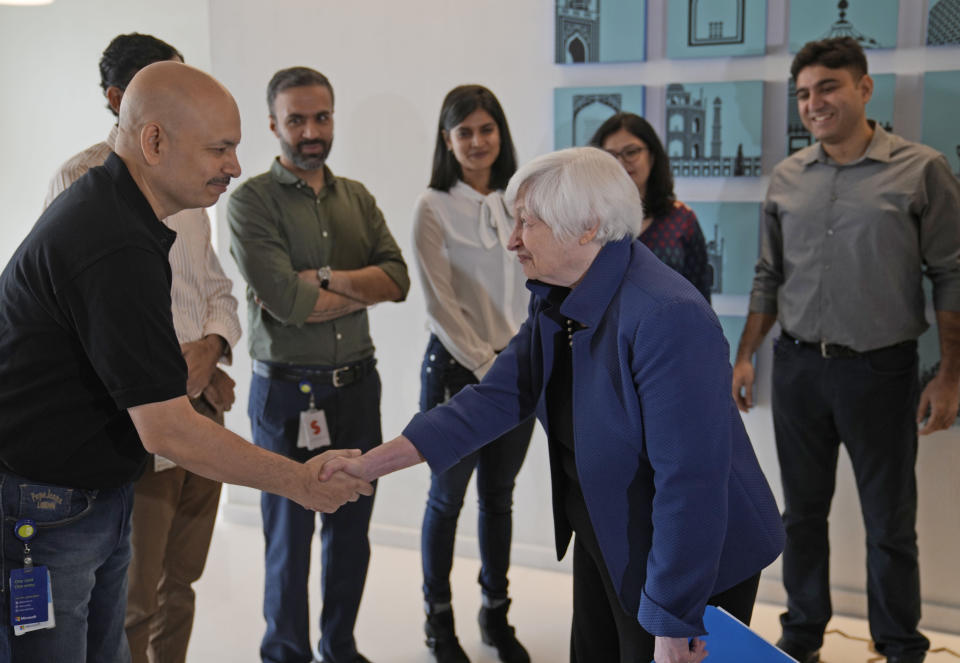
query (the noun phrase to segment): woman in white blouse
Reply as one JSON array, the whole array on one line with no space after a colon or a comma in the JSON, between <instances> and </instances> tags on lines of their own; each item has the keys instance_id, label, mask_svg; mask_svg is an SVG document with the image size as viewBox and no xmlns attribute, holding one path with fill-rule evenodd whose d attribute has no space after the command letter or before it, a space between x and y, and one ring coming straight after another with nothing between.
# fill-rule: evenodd
<instances>
[{"instance_id":1,"label":"woman in white blouse","mask_svg":"<svg viewBox=\"0 0 960 663\"><path fill-rule=\"evenodd\" d=\"M526 318L528 298L523 270L506 248L514 223L503 201L503 190L516 168L516 156L506 119L497 98L483 86L467 85L454 88L442 102L430 186L418 199L414 213L413 245L426 301L430 339L422 365L420 408L424 411L444 402L459 390L480 380ZM527 663L530 659L505 617L510 603L507 586L512 524L512 497L515 479L525 457L533 427L532 418L443 473L433 475L421 534L427 643L440 663L470 663L455 635L449 581L457 522L468 482L476 467L479 504L478 530L482 565L479 577L484 602L478 617L483 641L496 648L500 659L507 663Z\"/></svg>"}]
</instances>

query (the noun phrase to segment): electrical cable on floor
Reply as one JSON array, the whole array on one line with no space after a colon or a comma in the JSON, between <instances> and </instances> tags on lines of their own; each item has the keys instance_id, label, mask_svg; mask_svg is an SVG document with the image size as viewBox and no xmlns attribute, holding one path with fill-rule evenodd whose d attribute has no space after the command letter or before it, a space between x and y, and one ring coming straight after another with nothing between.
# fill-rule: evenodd
<instances>
[{"instance_id":1,"label":"electrical cable on floor","mask_svg":"<svg viewBox=\"0 0 960 663\"><path fill-rule=\"evenodd\" d=\"M825 631L825 635L836 634L846 639L863 642L867 643L870 651L876 653L872 639L870 638L851 635L839 629L829 629ZM930 648L926 654L944 653L960 660L960 653L948 647ZM881 655L867 659L867 663L883 663L887 660L885 656Z\"/></svg>"}]
</instances>

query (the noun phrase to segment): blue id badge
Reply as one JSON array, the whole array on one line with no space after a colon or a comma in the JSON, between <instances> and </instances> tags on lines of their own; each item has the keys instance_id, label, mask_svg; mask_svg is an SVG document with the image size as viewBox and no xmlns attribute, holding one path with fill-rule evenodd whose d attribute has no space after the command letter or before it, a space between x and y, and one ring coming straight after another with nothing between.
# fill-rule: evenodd
<instances>
[{"instance_id":1,"label":"blue id badge","mask_svg":"<svg viewBox=\"0 0 960 663\"><path fill-rule=\"evenodd\" d=\"M32 566L28 568L11 570L10 580L11 620L16 636L35 630L55 627L52 598L52 589L49 571L46 566Z\"/></svg>"}]
</instances>

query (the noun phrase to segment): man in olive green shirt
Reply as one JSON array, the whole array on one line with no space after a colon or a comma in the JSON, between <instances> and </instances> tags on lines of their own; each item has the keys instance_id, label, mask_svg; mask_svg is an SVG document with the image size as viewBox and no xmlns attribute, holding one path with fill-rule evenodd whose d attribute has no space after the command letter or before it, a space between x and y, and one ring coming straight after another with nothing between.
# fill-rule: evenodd
<instances>
[{"instance_id":1,"label":"man in olive green shirt","mask_svg":"<svg viewBox=\"0 0 960 663\"><path fill-rule=\"evenodd\" d=\"M254 366L248 410L255 444L302 461L330 447L368 450L381 442L379 403L380 389L366 307L381 301L403 301L409 288L408 269L375 201L361 183L335 176L325 164L333 139L333 89L321 73L301 66L278 71L267 86L270 126L283 150L268 172L247 180L232 196L228 205L231 251L247 284L249 347ZM368 528L374 497L365 497L322 518L321 638L315 654L309 640L307 588L315 514L290 501L264 492L261 502L266 549L264 608L267 625L260 652L264 663L301 663L316 655L325 663L367 663L357 650L353 632L369 560Z\"/></svg>"}]
</instances>

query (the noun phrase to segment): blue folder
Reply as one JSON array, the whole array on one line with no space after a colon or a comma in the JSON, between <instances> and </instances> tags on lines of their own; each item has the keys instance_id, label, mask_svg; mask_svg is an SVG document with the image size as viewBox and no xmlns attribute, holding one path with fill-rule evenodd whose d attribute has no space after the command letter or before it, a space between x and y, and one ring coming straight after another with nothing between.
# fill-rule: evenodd
<instances>
[{"instance_id":1,"label":"blue folder","mask_svg":"<svg viewBox=\"0 0 960 663\"><path fill-rule=\"evenodd\" d=\"M763 639L748 627L724 610L713 606L707 606L704 616L704 622L708 635L701 637L708 651L708 656L704 659L704 663L798 663L794 659Z\"/></svg>"}]
</instances>

